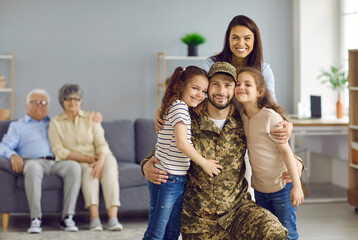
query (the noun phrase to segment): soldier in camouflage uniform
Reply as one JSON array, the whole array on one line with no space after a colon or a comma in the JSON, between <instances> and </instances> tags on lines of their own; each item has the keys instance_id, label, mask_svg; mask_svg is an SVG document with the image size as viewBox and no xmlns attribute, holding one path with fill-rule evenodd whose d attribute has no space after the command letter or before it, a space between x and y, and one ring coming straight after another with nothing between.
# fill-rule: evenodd
<instances>
[{"instance_id":1,"label":"soldier in camouflage uniform","mask_svg":"<svg viewBox=\"0 0 358 240\"><path fill-rule=\"evenodd\" d=\"M250 200L250 195L247 191L248 184L244 176L246 168L244 159L246 144L242 121L238 112L229 110L233 108L231 102L233 98L236 76L236 71L234 67L227 63L218 62L213 65L209 72L210 82L208 92L208 99L204 102L200 112L191 111L192 128L192 141L195 148L204 158L218 160L223 169L220 174L212 178L207 175L199 166L192 162L188 174L187 190L184 197L181 221L181 232L184 240L230 240L245 239L249 240L258 239L286 239L287 231L273 214ZM148 161L156 161L153 157L154 150L147 158L142 161L141 166L148 180L160 185L160 181L148 176L155 171L159 174L166 174L152 168L152 162L149 165ZM220 115L227 119L221 131L214 122L211 118L220 119Z\"/></svg>"}]
</instances>

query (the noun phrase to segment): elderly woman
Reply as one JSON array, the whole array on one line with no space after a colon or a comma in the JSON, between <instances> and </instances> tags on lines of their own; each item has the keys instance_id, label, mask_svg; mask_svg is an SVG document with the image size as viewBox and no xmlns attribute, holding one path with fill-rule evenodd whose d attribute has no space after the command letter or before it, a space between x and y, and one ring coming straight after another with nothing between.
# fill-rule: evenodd
<instances>
[{"instance_id":1,"label":"elderly woman","mask_svg":"<svg viewBox=\"0 0 358 240\"><path fill-rule=\"evenodd\" d=\"M85 202L85 207L89 209L90 215L90 230L99 231L103 230L99 215L99 185L101 182L106 207L109 219L108 226L108 230L123 230L122 224L118 222L117 213L120 205L119 198L118 167L117 162L110 150L104 136L104 131L100 123L96 123L91 120L93 113L81 110L82 100L82 92L77 84L64 84L59 91L59 102L65 112L51 119L49 130L49 138L53 152L57 159L65 159L78 161L82 169L82 190Z\"/></svg>"}]
</instances>

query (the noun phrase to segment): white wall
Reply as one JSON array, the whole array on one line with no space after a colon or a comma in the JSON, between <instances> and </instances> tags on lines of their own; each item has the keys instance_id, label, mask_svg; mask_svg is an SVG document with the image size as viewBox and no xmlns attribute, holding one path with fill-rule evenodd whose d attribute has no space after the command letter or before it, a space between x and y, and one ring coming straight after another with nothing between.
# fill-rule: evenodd
<instances>
[{"instance_id":1,"label":"white wall","mask_svg":"<svg viewBox=\"0 0 358 240\"><path fill-rule=\"evenodd\" d=\"M156 106L156 53L163 50L169 55L186 55L187 48L179 39L188 32L197 31L206 36L207 42L199 47L199 55L211 55L222 50L225 31L230 20L236 15L243 14L252 18L259 26L262 36L265 61L271 65L276 79L276 93L278 100L289 112L293 111L292 17L292 0L253 0L249 2L242 0L225 0L219 2L215 0L184 0L178 1L156 0L145 1L141 0L66 0L60 1L38 0L0 0L0 54L15 52L15 118L22 117L25 112L25 97L28 91L36 87L46 88L54 100L50 107L50 115L53 116L62 111L57 101L57 91L65 83L79 83L84 91L84 109L102 111L105 120L144 117L153 117ZM0 99L0 106L5 100Z\"/></svg>"}]
</instances>

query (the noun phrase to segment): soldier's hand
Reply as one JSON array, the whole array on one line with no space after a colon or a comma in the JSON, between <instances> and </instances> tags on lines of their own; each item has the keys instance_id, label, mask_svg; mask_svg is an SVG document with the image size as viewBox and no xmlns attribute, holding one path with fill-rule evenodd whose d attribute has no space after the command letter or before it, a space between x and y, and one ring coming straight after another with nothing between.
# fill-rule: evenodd
<instances>
[{"instance_id":1,"label":"soldier's hand","mask_svg":"<svg viewBox=\"0 0 358 240\"><path fill-rule=\"evenodd\" d=\"M162 108L158 108L155 113L155 126L157 134L161 129L162 129L164 124L164 120L160 117L161 109Z\"/></svg>"},{"instance_id":2,"label":"soldier's hand","mask_svg":"<svg viewBox=\"0 0 358 240\"><path fill-rule=\"evenodd\" d=\"M18 173L21 173L23 170L23 160L19 155L15 154L11 156L10 161L12 166L12 170Z\"/></svg>"},{"instance_id":3,"label":"soldier's hand","mask_svg":"<svg viewBox=\"0 0 358 240\"><path fill-rule=\"evenodd\" d=\"M282 144L287 143L290 138L293 127L292 123L287 121L280 121L282 122L278 123L274 129L271 129L271 133L274 137L276 139Z\"/></svg>"},{"instance_id":4,"label":"soldier's hand","mask_svg":"<svg viewBox=\"0 0 358 240\"><path fill-rule=\"evenodd\" d=\"M168 179L167 172L154 167L154 163L159 163L159 161L158 159L153 157L148 162L143 165L143 172L147 180L153 183L154 184L158 184L165 183L168 181L165 179Z\"/></svg>"}]
</instances>

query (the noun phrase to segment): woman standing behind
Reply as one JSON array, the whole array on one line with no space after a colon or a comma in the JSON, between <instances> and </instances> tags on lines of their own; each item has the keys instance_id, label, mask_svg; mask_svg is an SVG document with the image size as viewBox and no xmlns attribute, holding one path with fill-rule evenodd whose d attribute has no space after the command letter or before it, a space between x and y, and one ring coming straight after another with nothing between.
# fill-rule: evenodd
<instances>
[{"instance_id":1,"label":"woman standing behind","mask_svg":"<svg viewBox=\"0 0 358 240\"><path fill-rule=\"evenodd\" d=\"M229 62L236 68L237 72L243 67L252 67L262 72L263 75L272 98L276 101L275 92L275 82L273 73L269 65L263 62L263 50L261 40L260 32L255 22L247 16L239 15L232 19L226 31L223 51L218 54L207 59L202 68L208 72L210 68L215 62L222 61Z\"/></svg>"},{"instance_id":2,"label":"woman standing behind","mask_svg":"<svg viewBox=\"0 0 358 240\"><path fill-rule=\"evenodd\" d=\"M99 183L101 183L106 207L109 219L108 226L108 230L123 230L122 224L118 222L117 213L120 205L119 198L118 167L117 162L110 150L104 136L104 131L100 123L96 123L91 120L93 113L87 112L81 110L82 100L82 92L77 84L64 84L59 91L59 102L65 112L51 119L49 129L49 138L53 152L57 159L77 160L80 164L82 169L82 191L85 201L85 207L89 209L90 215L90 230L99 231L103 230L99 215Z\"/></svg>"}]
</instances>

